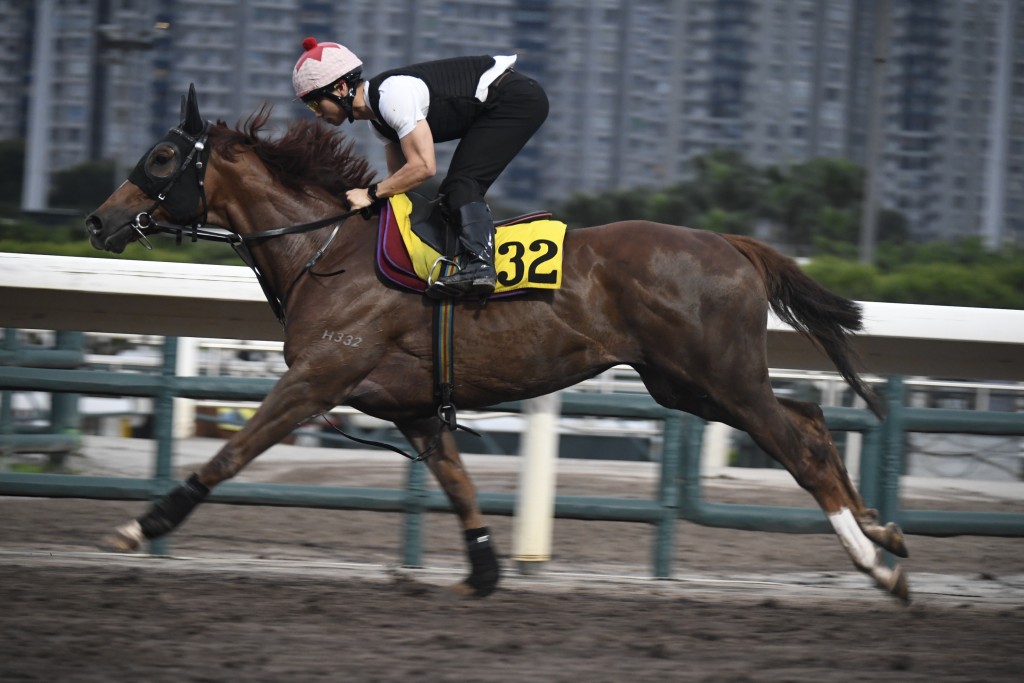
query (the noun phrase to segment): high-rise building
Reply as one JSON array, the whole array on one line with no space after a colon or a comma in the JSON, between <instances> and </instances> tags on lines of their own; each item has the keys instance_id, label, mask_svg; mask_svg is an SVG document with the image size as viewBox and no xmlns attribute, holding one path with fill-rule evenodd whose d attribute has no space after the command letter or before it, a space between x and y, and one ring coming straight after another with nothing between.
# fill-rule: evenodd
<instances>
[{"instance_id":1,"label":"high-rise building","mask_svg":"<svg viewBox=\"0 0 1024 683\"><path fill-rule=\"evenodd\" d=\"M1022 168L1009 162L1011 149L1022 150L1005 134L1012 112L1024 105L1024 91L1012 91L1013 77L1024 64L1024 50L1016 38L1024 29L1016 1L971 0L959 2L905 0L893 3L891 42L892 46L885 95L885 114L881 203L906 215L918 239L949 239L964 235L978 235L994 246L1015 234L1024 237L1019 201L1008 207L1007 187L1021 186Z\"/></svg>"},{"instance_id":2,"label":"high-rise building","mask_svg":"<svg viewBox=\"0 0 1024 683\"><path fill-rule=\"evenodd\" d=\"M45 183L51 172L88 159L113 157L122 168L135 161L153 139L176 121L179 100L191 81L197 85L203 115L233 124L267 102L275 106L270 128L281 131L291 118L310 115L293 97L289 75L305 35L345 43L362 58L366 75L418 61L468 54L519 54L518 69L543 83L551 103L548 121L491 190L490 198L527 209L550 207L572 194L669 185L689 178L692 157L722 147L740 150L754 165L788 165L819 157L840 157L866 163L878 12L886 3L861 0L347 0L341 3L305 0L42 0L36 3L0 2L0 60L5 64L0 83L0 137L26 136L30 147L25 206L45 206ZM881 206L903 212L918 240L979 235L990 245L1024 238L1024 24L1021 0L891 0L890 45L883 88L879 178ZM382 175L385 169L382 147L363 122L344 129ZM455 143L438 148L438 168L445 169Z\"/></svg>"},{"instance_id":3,"label":"high-rise building","mask_svg":"<svg viewBox=\"0 0 1024 683\"><path fill-rule=\"evenodd\" d=\"M28 82L28 67L31 55L26 46L31 44L30 37L31 16L27 11L19 11L21 3L16 0L0 0L0 140L23 139L26 132L24 126L26 119L24 112Z\"/></svg>"}]
</instances>

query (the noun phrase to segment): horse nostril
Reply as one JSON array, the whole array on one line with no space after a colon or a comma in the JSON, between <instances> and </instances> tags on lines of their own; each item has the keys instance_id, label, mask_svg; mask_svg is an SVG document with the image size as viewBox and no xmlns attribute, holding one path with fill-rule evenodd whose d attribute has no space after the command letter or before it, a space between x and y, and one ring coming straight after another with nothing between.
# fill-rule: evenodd
<instances>
[{"instance_id":1,"label":"horse nostril","mask_svg":"<svg viewBox=\"0 0 1024 683\"><path fill-rule=\"evenodd\" d=\"M97 236L100 234L102 227L102 221L95 215L90 215L85 220L87 231L90 235Z\"/></svg>"}]
</instances>

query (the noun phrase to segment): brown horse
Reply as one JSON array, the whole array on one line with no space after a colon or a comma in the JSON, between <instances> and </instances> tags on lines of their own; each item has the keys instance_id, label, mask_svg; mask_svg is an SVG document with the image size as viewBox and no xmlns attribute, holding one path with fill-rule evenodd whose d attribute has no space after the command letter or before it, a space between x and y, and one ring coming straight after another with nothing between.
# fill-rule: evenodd
<instances>
[{"instance_id":1,"label":"brown horse","mask_svg":"<svg viewBox=\"0 0 1024 683\"><path fill-rule=\"evenodd\" d=\"M350 215L330 239L318 220L342 211L343 190L372 183L371 171L338 133L307 121L296 122L275 142L258 135L268 116L262 109L237 130L201 119L192 89L180 124L146 154L126 182L86 220L93 246L120 253L128 243L160 228L206 234L208 222L243 240L270 299L279 301L285 329L285 359L289 367L249 422L207 463L138 518L118 528L106 543L119 550L130 550L177 527L213 487L228 479L304 421L342 403L395 424L419 453L432 452L427 463L451 502L465 532L471 573L457 588L467 595L488 596L499 582L499 565L470 480L450 432L438 414L434 393L431 322L434 302L386 283L375 270L376 219ZM492 302L460 302L456 305L454 347L458 406L469 409L539 396L567 387L621 363L634 367L658 403L746 431L812 495L828 517L855 566L900 600L908 600L908 583L900 566L889 569L876 545L905 558L904 536L896 524L881 525L852 485L818 405L775 397L765 359L768 309L812 339L881 419L883 406L854 370L850 335L862 326L858 304L826 291L783 255L752 239L642 221L627 221L569 231L565 236L562 287Z\"/></svg>"}]
</instances>

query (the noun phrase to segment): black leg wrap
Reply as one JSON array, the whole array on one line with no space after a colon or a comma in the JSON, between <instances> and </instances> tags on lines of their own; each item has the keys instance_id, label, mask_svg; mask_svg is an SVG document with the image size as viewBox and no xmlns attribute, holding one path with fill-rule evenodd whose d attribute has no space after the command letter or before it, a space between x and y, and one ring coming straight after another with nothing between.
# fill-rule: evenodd
<instances>
[{"instance_id":1,"label":"black leg wrap","mask_svg":"<svg viewBox=\"0 0 1024 683\"><path fill-rule=\"evenodd\" d=\"M187 518L194 508L208 496L210 490L200 482L196 474L192 474L186 482L173 489L163 497L156 501L147 513L138 519L140 525L144 535L148 539L153 539L161 536L171 531Z\"/></svg>"},{"instance_id":2,"label":"black leg wrap","mask_svg":"<svg viewBox=\"0 0 1024 683\"><path fill-rule=\"evenodd\" d=\"M488 527L481 528L464 531L468 554L472 569L469 577L465 580L466 584L472 588L476 597L485 597L494 592L500 577L500 569Z\"/></svg>"}]
</instances>

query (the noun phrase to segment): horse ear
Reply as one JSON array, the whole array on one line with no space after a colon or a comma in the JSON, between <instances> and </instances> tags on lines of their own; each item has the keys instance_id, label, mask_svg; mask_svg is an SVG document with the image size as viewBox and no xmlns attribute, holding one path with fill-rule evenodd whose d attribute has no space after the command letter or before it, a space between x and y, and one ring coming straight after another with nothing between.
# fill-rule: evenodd
<instances>
[{"instance_id":1,"label":"horse ear","mask_svg":"<svg viewBox=\"0 0 1024 683\"><path fill-rule=\"evenodd\" d=\"M182 122L181 127L184 132L191 135L198 135L202 130L204 126L204 122L199 111L195 85L191 82L187 97L182 99Z\"/></svg>"}]
</instances>

